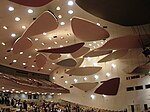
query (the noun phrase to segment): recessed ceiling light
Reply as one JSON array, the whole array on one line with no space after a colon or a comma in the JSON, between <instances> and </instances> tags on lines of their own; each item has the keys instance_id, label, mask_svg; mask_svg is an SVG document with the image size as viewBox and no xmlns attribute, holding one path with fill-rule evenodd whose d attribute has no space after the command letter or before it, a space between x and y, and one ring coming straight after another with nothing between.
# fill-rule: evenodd
<instances>
[{"instance_id":1,"label":"recessed ceiling light","mask_svg":"<svg viewBox=\"0 0 150 112\"><path fill-rule=\"evenodd\" d=\"M26 65L26 63L23 63L23 65Z\"/></svg>"},{"instance_id":2,"label":"recessed ceiling light","mask_svg":"<svg viewBox=\"0 0 150 112\"><path fill-rule=\"evenodd\" d=\"M4 89L4 87L1 88Z\"/></svg>"},{"instance_id":3,"label":"recessed ceiling light","mask_svg":"<svg viewBox=\"0 0 150 112\"><path fill-rule=\"evenodd\" d=\"M16 16L15 21L19 22L17 21L20 21L20 19L21 18L17 17Z\"/></svg>"},{"instance_id":4,"label":"recessed ceiling light","mask_svg":"<svg viewBox=\"0 0 150 112\"><path fill-rule=\"evenodd\" d=\"M94 77L96 80L100 77L98 75L94 75Z\"/></svg>"},{"instance_id":5,"label":"recessed ceiling light","mask_svg":"<svg viewBox=\"0 0 150 112\"><path fill-rule=\"evenodd\" d=\"M70 41L65 41L67 43Z\"/></svg>"},{"instance_id":6,"label":"recessed ceiling light","mask_svg":"<svg viewBox=\"0 0 150 112\"><path fill-rule=\"evenodd\" d=\"M107 72L106 75L108 78L110 75L110 73Z\"/></svg>"},{"instance_id":7,"label":"recessed ceiling light","mask_svg":"<svg viewBox=\"0 0 150 112\"><path fill-rule=\"evenodd\" d=\"M58 15L58 18L62 18L62 15Z\"/></svg>"},{"instance_id":8,"label":"recessed ceiling light","mask_svg":"<svg viewBox=\"0 0 150 112\"><path fill-rule=\"evenodd\" d=\"M7 9L10 11L14 11L14 7L11 6Z\"/></svg>"},{"instance_id":9,"label":"recessed ceiling light","mask_svg":"<svg viewBox=\"0 0 150 112\"><path fill-rule=\"evenodd\" d=\"M28 9L28 13L33 13L33 10L32 9Z\"/></svg>"},{"instance_id":10,"label":"recessed ceiling light","mask_svg":"<svg viewBox=\"0 0 150 112\"><path fill-rule=\"evenodd\" d=\"M60 25L65 25L65 22L61 22Z\"/></svg>"},{"instance_id":11,"label":"recessed ceiling light","mask_svg":"<svg viewBox=\"0 0 150 112\"><path fill-rule=\"evenodd\" d=\"M57 78L53 77L53 81L54 80Z\"/></svg>"},{"instance_id":12,"label":"recessed ceiling light","mask_svg":"<svg viewBox=\"0 0 150 112\"><path fill-rule=\"evenodd\" d=\"M28 56L28 58L31 58L33 56Z\"/></svg>"},{"instance_id":13,"label":"recessed ceiling light","mask_svg":"<svg viewBox=\"0 0 150 112\"><path fill-rule=\"evenodd\" d=\"M65 84L68 84L68 81L65 81Z\"/></svg>"},{"instance_id":14,"label":"recessed ceiling light","mask_svg":"<svg viewBox=\"0 0 150 112\"><path fill-rule=\"evenodd\" d=\"M26 26L22 26L22 29L26 29Z\"/></svg>"},{"instance_id":15,"label":"recessed ceiling light","mask_svg":"<svg viewBox=\"0 0 150 112\"><path fill-rule=\"evenodd\" d=\"M12 37L16 37L16 34L14 33L11 34Z\"/></svg>"},{"instance_id":16,"label":"recessed ceiling light","mask_svg":"<svg viewBox=\"0 0 150 112\"><path fill-rule=\"evenodd\" d=\"M35 38L35 41L38 41L38 38Z\"/></svg>"},{"instance_id":17,"label":"recessed ceiling light","mask_svg":"<svg viewBox=\"0 0 150 112\"><path fill-rule=\"evenodd\" d=\"M13 49L14 48L9 49L12 51Z\"/></svg>"},{"instance_id":18,"label":"recessed ceiling light","mask_svg":"<svg viewBox=\"0 0 150 112\"><path fill-rule=\"evenodd\" d=\"M35 48L35 51L37 51L39 50Z\"/></svg>"},{"instance_id":19,"label":"recessed ceiling light","mask_svg":"<svg viewBox=\"0 0 150 112\"><path fill-rule=\"evenodd\" d=\"M73 14L73 10L69 10L68 12L69 14Z\"/></svg>"},{"instance_id":20,"label":"recessed ceiling light","mask_svg":"<svg viewBox=\"0 0 150 112\"><path fill-rule=\"evenodd\" d=\"M63 45L60 45L60 47L63 47Z\"/></svg>"},{"instance_id":21,"label":"recessed ceiling light","mask_svg":"<svg viewBox=\"0 0 150 112\"><path fill-rule=\"evenodd\" d=\"M6 56L4 57L5 61L8 57Z\"/></svg>"},{"instance_id":22,"label":"recessed ceiling light","mask_svg":"<svg viewBox=\"0 0 150 112\"><path fill-rule=\"evenodd\" d=\"M55 65L55 63L53 63L51 64Z\"/></svg>"},{"instance_id":23,"label":"recessed ceiling light","mask_svg":"<svg viewBox=\"0 0 150 112\"><path fill-rule=\"evenodd\" d=\"M75 3L74 2L70 0L69 2L68 0L68 5L71 6Z\"/></svg>"},{"instance_id":24,"label":"recessed ceiling light","mask_svg":"<svg viewBox=\"0 0 150 112\"><path fill-rule=\"evenodd\" d=\"M74 79L74 81L76 84L78 80L76 79Z\"/></svg>"},{"instance_id":25,"label":"recessed ceiling light","mask_svg":"<svg viewBox=\"0 0 150 112\"><path fill-rule=\"evenodd\" d=\"M52 38L49 38L49 40L52 40Z\"/></svg>"},{"instance_id":26,"label":"recessed ceiling light","mask_svg":"<svg viewBox=\"0 0 150 112\"><path fill-rule=\"evenodd\" d=\"M18 60L13 60L14 63L18 62L16 61Z\"/></svg>"},{"instance_id":27,"label":"recessed ceiling light","mask_svg":"<svg viewBox=\"0 0 150 112\"><path fill-rule=\"evenodd\" d=\"M70 21L72 21L72 18L70 18Z\"/></svg>"},{"instance_id":28,"label":"recessed ceiling light","mask_svg":"<svg viewBox=\"0 0 150 112\"><path fill-rule=\"evenodd\" d=\"M55 41L54 43L57 44L59 44Z\"/></svg>"},{"instance_id":29,"label":"recessed ceiling light","mask_svg":"<svg viewBox=\"0 0 150 112\"><path fill-rule=\"evenodd\" d=\"M64 39L64 37L59 37L62 39Z\"/></svg>"},{"instance_id":30,"label":"recessed ceiling light","mask_svg":"<svg viewBox=\"0 0 150 112\"><path fill-rule=\"evenodd\" d=\"M36 66L32 65L32 68Z\"/></svg>"},{"instance_id":31,"label":"recessed ceiling light","mask_svg":"<svg viewBox=\"0 0 150 112\"><path fill-rule=\"evenodd\" d=\"M45 44L44 43L40 43L44 46Z\"/></svg>"},{"instance_id":32,"label":"recessed ceiling light","mask_svg":"<svg viewBox=\"0 0 150 112\"><path fill-rule=\"evenodd\" d=\"M7 30L8 29L7 26L3 26L3 29Z\"/></svg>"},{"instance_id":33,"label":"recessed ceiling light","mask_svg":"<svg viewBox=\"0 0 150 112\"><path fill-rule=\"evenodd\" d=\"M60 10L61 9L58 5L56 8L56 10Z\"/></svg>"},{"instance_id":34,"label":"recessed ceiling light","mask_svg":"<svg viewBox=\"0 0 150 112\"><path fill-rule=\"evenodd\" d=\"M43 32L43 35L47 35L47 33L45 32Z\"/></svg>"},{"instance_id":35,"label":"recessed ceiling light","mask_svg":"<svg viewBox=\"0 0 150 112\"><path fill-rule=\"evenodd\" d=\"M116 65L114 64L111 65L113 66L111 67L116 68Z\"/></svg>"},{"instance_id":36,"label":"recessed ceiling light","mask_svg":"<svg viewBox=\"0 0 150 112\"><path fill-rule=\"evenodd\" d=\"M23 54L23 52L20 52L20 54Z\"/></svg>"},{"instance_id":37,"label":"recessed ceiling light","mask_svg":"<svg viewBox=\"0 0 150 112\"><path fill-rule=\"evenodd\" d=\"M48 70L51 71L51 69Z\"/></svg>"},{"instance_id":38,"label":"recessed ceiling light","mask_svg":"<svg viewBox=\"0 0 150 112\"><path fill-rule=\"evenodd\" d=\"M51 49L51 47L48 47L48 49Z\"/></svg>"},{"instance_id":39,"label":"recessed ceiling light","mask_svg":"<svg viewBox=\"0 0 150 112\"><path fill-rule=\"evenodd\" d=\"M87 77L84 77L84 80L87 80Z\"/></svg>"},{"instance_id":40,"label":"recessed ceiling light","mask_svg":"<svg viewBox=\"0 0 150 112\"><path fill-rule=\"evenodd\" d=\"M100 26L100 23L97 23L98 26Z\"/></svg>"},{"instance_id":41,"label":"recessed ceiling light","mask_svg":"<svg viewBox=\"0 0 150 112\"><path fill-rule=\"evenodd\" d=\"M95 95L93 95L89 96L93 99L95 99Z\"/></svg>"},{"instance_id":42,"label":"recessed ceiling light","mask_svg":"<svg viewBox=\"0 0 150 112\"><path fill-rule=\"evenodd\" d=\"M2 45L6 45L3 41L2 44Z\"/></svg>"},{"instance_id":43,"label":"recessed ceiling light","mask_svg":"<svg viewBox=\"0 0 150 112\"><path fill-rule=\"evenodd\" d=\"M89 44L89 46L92 46L92 44Z\"/></svg>"},{"instance_id":44,"label":"recessed ceiling light","mask_svg":"<svg viewBox=\"0 0 150 112\"><path fill-rule=\"evenodd\" d=\"M44 69L42 66L41 69Z\"/></svg>"}]
</instances>

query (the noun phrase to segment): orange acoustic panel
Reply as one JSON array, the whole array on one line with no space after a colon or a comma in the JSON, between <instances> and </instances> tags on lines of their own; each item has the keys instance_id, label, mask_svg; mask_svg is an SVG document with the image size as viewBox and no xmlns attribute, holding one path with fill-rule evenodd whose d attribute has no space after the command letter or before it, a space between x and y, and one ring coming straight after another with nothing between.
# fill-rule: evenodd
<instances>
[{"instance_id":1,"label":"orange acoustic panel","mask_svg":"<svg viewBox=\"0 0 150 112\"><path fill-rule=\"evenodd\" d=\"M137 1L131 0L122 0L124 1L118 0L76 0L75 2L83 9L93 15L105 20L116 23L121 25L128 26L136 26L150 23L150 12L149 14L150 6L150 1L148 0L135 0Z\"/></svg>"},{"instance_id":2,"label":"orange acoustic panel","mask_svg":"<svg viewBox=\"0 0 150 112\"><path fill-rule=\"evenodd\" d=\"M102 67L76 67L78 68L74 68L72 69L67 71L66 73L71 75L80 76L85 76L92 75L96 73L102 69Z\"/></svg>"},{"instance_id":3,"label":"orange acoustic panel","mask_svg":"<svg viewBox=\"0 0 150 112\"><path fill-rule=\"evenodd\" d=\"M49 49L39 50L38 52L52 53L72 53L80 49L84 44L85 43L80 43L72 45L59 48Z\"/></svg>"},{"instance_id":4,"label":"orange acoustic panel","mask_svg":"<svg viewBox=\"0 0 150 112\"><path fill-rule=\"evenodd\" d=\"M71 58L67 59L65 59L58 62L56 64L61 66L68 67L72 67L76 66L77 63L76 60L75 60Z\"/></svg>"},{"instance_id":5,"label":"orange acoustic panel","mask_svg":"<svg viewBox=\"0 0 150 112\"><path fill-rule=\"evenodd\" d=\"M106 30L95 24L86 20L78 18L73 18L71 22L72 32L73 30L74 35L78 38L83 41L93 41L105 39L109 37L109 34Z\"/></svg>"},{"instance_id":6,"label":"orange acoustic panel","mask_svg":"<svg viewBox=\"0 0 150 112\"><path fill-rule=\"evenodd\" d=\"M17 54L18 53L22 52L28 49L32 46L32 43L31 39L27 38L18 38L15 42L13 46L13 53Z\"/></svg>"},{"instance_id":7,"label":"orange acoustic panel","mask_svg":"<svg viewBox=\"0 0 150 112\"><path fill-rule=\"evenodd\" d=\"M90 83L92 82L87 82L83 83L79 83L71 84L77 88L86 92L94 88L98 85L98 82Z\"/></svg>"},{"instance_id":8,"label":"orange acoustic panel","mask_svg":"<svg viewBox=\"0 0 150 112\"><path fill-rule=\"evenodd\" d=\"M107 95L117 95L118 90L119 88L120 82L120 78L112 78L112 79L105 81L103 81L103 84L98 87L95 91L94 93L100 94L104 95L102 94Z\"/></svg>"},{"instance_id":9,"label":"orange acoustic panel","mask_svg":"<svg viewBox=\"0 0 150 112\"><path fill-rule=\"evenodd\" d=\"M54 0L8 0L18 4L26 6L35 7L40 7L47 4L52 1Z\"/></svg>"},{"instance_id":10,"label":"orange acoustic panel","mask_svg":"<svg viewBox=\"0 0 150 112\"><path fill-rule=\"evenodd\" d=\"M111 50L126 49L140 48L144 48L142 47L145 46L149 45L149 35L139 35L141 36L137 35L126 35L128 36L124 36L112 39L105 43L102 47L98 48L100 50L109 50L107 49Z\"/></svg>"},{"instance_id":11,"label":"orange acoustic panel","mask_svg":"<svg viewBox=\"0 0 150 112\"><path fill-rule=\"evenodd\" d=\"M42 54L37 54L36 57L36 64L38 68L44 67L44 65L45 65L47 60L45 56Z\"/></svg>"},{"instance_id":12,"label":"orange acoustic panel","mask_svg":"<svg viewBox=\"0 0 150 112\"><path fill-rule=\"evenodd\" d=\"M124 56L128 53L128 50L118 50L110 54L98 61L98 63L106 62L118 59Z\"/></svg>"},{"instance_id":13,"label":"orange acoustic panel","mask_svg":"<svg viewBox=\"0 0 150 112\"><path fill-rule=\"evenodd\" d=\"M112 53L112 50L100 50L96 49L94 50L93 50L89 52L85 55L83 56L86 57L95 57L104 55Z\"/></svg>"},{"instance_id":14,"label":"orange acoustic panel","mask_svg":"<svg viewBox=\"0 0 150 112\"><path fill-rule=\"evenodd\" d=\"M28 27L24 33L23 32L22 38L29 37L36 35L41 34L44 32L48 32L54 30L58 27L58 23L56 18L51 12L47 11L43 12L39 17L37 17L29 27L29 29Z\"/></svg>"},{"instance_id":15,"label":"orange acoustic panel","mask_svg":"<svg viewBox=\"0 0 150 112\"><path fill-rule=\"evenodd\" d=\"M53 53L49 55L49 59L54 60L55 60L61 57L61 56L62 55Z\"/></svg>"},{"instance_id":16,"label":"orange acoustic panel","mask_svg":"<svg viewBox=\"0 0 150 112\"><path fill-rule=\"evenodd\" d=\"M81 48L75 52L71 54L73 56L71 57L77 58L84 55L85 54L91 49L87 47L83 47Z\"/></svg>"}]
</instances>

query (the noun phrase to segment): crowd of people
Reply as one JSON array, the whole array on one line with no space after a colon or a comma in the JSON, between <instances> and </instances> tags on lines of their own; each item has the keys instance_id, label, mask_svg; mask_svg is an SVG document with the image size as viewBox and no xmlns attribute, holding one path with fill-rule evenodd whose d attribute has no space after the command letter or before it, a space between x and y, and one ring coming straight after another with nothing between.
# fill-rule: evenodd
<instances>
[{"instance_id":1,"label":"crowd of people","mask_svg":"<svg viewBox=\"0 0 150 112\"><path fill-rule=\"evenodd\" d=\"M38 102L34 102L23 100L12 98L12 99L7 96L1 96L0 99L0 104L2 105L6 105L7 107L8 108L4 110L3 107L1 110L0 108L0 112L114 112L116 111L105 110L97 108L87 107L89 106L84 106L69 102L64 101L58 102L52 102L43 100Z\"/></svg>"}]
</instances>

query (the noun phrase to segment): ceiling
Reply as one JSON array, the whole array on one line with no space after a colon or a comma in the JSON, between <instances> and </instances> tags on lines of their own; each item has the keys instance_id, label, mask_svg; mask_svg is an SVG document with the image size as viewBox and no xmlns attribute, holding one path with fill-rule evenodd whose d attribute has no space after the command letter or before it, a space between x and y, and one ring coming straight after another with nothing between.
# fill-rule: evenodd
<instances>
[{"instance_id":1,"label":"ceiling","mask_svg":"<svg viewBox=\"0 0 150 112\"><path fill-rule=\"evenodd\" d=\"M129 35L137 35L139 34L138 30L140 30L140 34L146 33L144 32L146 31L141 29L144 27L149 33L149 28L150 28L149 24L141 27L132 26L132 27L128 26L124 26L113 23L110 22L97 17L85 11L78 6L75 2L75 0L72 0L74 4L71 7L67 4L69 0L54 0L45 5L38 7L31 7L20 5L16 3L6 0L1 0L0 3L0 45L0 64L3 65L22 70L26 70L28 71L46 74L50 74L56 69L63 66L56 64L65 59L73 59L71 62L74 60L78 63L78 58L84 55L82 50L78 52L80 55L74 58L70 53L57 53L57 55L52 53L38 52L38 50L49 49L56 49L58 51L65 46L69 46L80 43L84 43L84 47L89 48L85 54L92 50L100 47L108 41L114 38ZM13 46L17 39L21 37L26 32L33 22L37 20L40 15L46 11L51 11L54 16L58 25L58 27L48 32L44 32L40 34L28 37L32 42L33 45L28 49L24 50L24 51L17 54L13 53ZM84 18L82 19L86 21L93 21L86 24L93 24L94 23L96 27L100 27L101 29L105 30L107 35L107 39L102 38L98 40L89 39L88 41L77 37L71 26L72 26L71 20L75 17ZM42 62L45 61L44 66L40 66L40 62L38 62L40 67L38 67L36 61L38 54L42 54L45 58L44 60L42 57ZM95 34L94 30L88 28L89 32L85 32L88 37L91 33ZM73 13L71 15L67 12L72 9ZM17 17L21 18L16 22ZM85 29L80 26L80 30ZM13 10L9 12L9 8ZM38 29L42 29L39 25ZM55 56L59 58L54 59ZM23 42L21 45L23 46ZM116 49L111 49L114 50ZM71 65L66 65L69 66Z\"/></svg>"}]
</instances>

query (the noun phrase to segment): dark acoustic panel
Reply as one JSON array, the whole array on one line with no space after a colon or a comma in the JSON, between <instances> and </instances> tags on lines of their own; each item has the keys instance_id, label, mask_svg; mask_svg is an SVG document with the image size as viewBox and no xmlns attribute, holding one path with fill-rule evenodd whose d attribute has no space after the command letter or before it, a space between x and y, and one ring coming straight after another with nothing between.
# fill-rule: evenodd
<instances>
[{"instance_id":1,"label":"dark acoustic panel","mask_svg":"<svg viewBox=\"0 0 150 112\"><path fill-rule=\"evenodd\" d=\"M56 64L61 66L68 67L73 67L77 65L77 63L74 59L70 58L69 59L65 59L58 62Z\"/></svg>"},{"instance_id":2,"label":"dark acoustic panel","mask_svg":"<svg viewBox=\"0 0 150 112\"><path fill-rule=\"evenodd\" d=\"M33 7L39 7L47 4L52 1L54 0L8 0L14 2L21 5Z\"/></svg>"},{"instance_id":3,"label":"dark acoustic panel","mask_svg":"<svg viewBox=\"0 0 150 112\"><path fill-rule=\"evenodd\" d=\"M150 23L150 12L149 14L150 8L150 1L148 0L114 0L76 0L76 2L81 8L90 13L98 17L111 22L126 26L130 26L146 24Z\"/></svg>"},{"instance_id":4,"label":"dark acoustic panel","mask_svg":"<svg viewBox=\"0 0 150 112\"><path fill-rule=\"evenodd\" d=\"M128 74L144 74L148 75L150 70L150 66L148 65L142 65L144 66L140 66L136 67L131 73Z\"/></svg>"},{"instance_id":5,"label":"dark acoustic panel","mask_svg":"<svg viewBox=\"0 0 150 112\"><path fill-rule=\"evenodd\" d=\"M120 78L115 78L105 81L103 81L103 84L98 87L95 91L95 93L99 94L110 95L117 95L118 90L119 88L120 82Z\"/></svg>"},{"instance_id":6,"label":"dark acoustic panel","mask_svg":"<svg viewBox=\"0 0 150 112\"><path fill-rule=\"evenodd\" d=\"M72 45L59 48L49 49L39 50L38 52L52 53L72 53L80 49L84 44L85 43L80 43Z\"/></svg>"}]
</instances>

